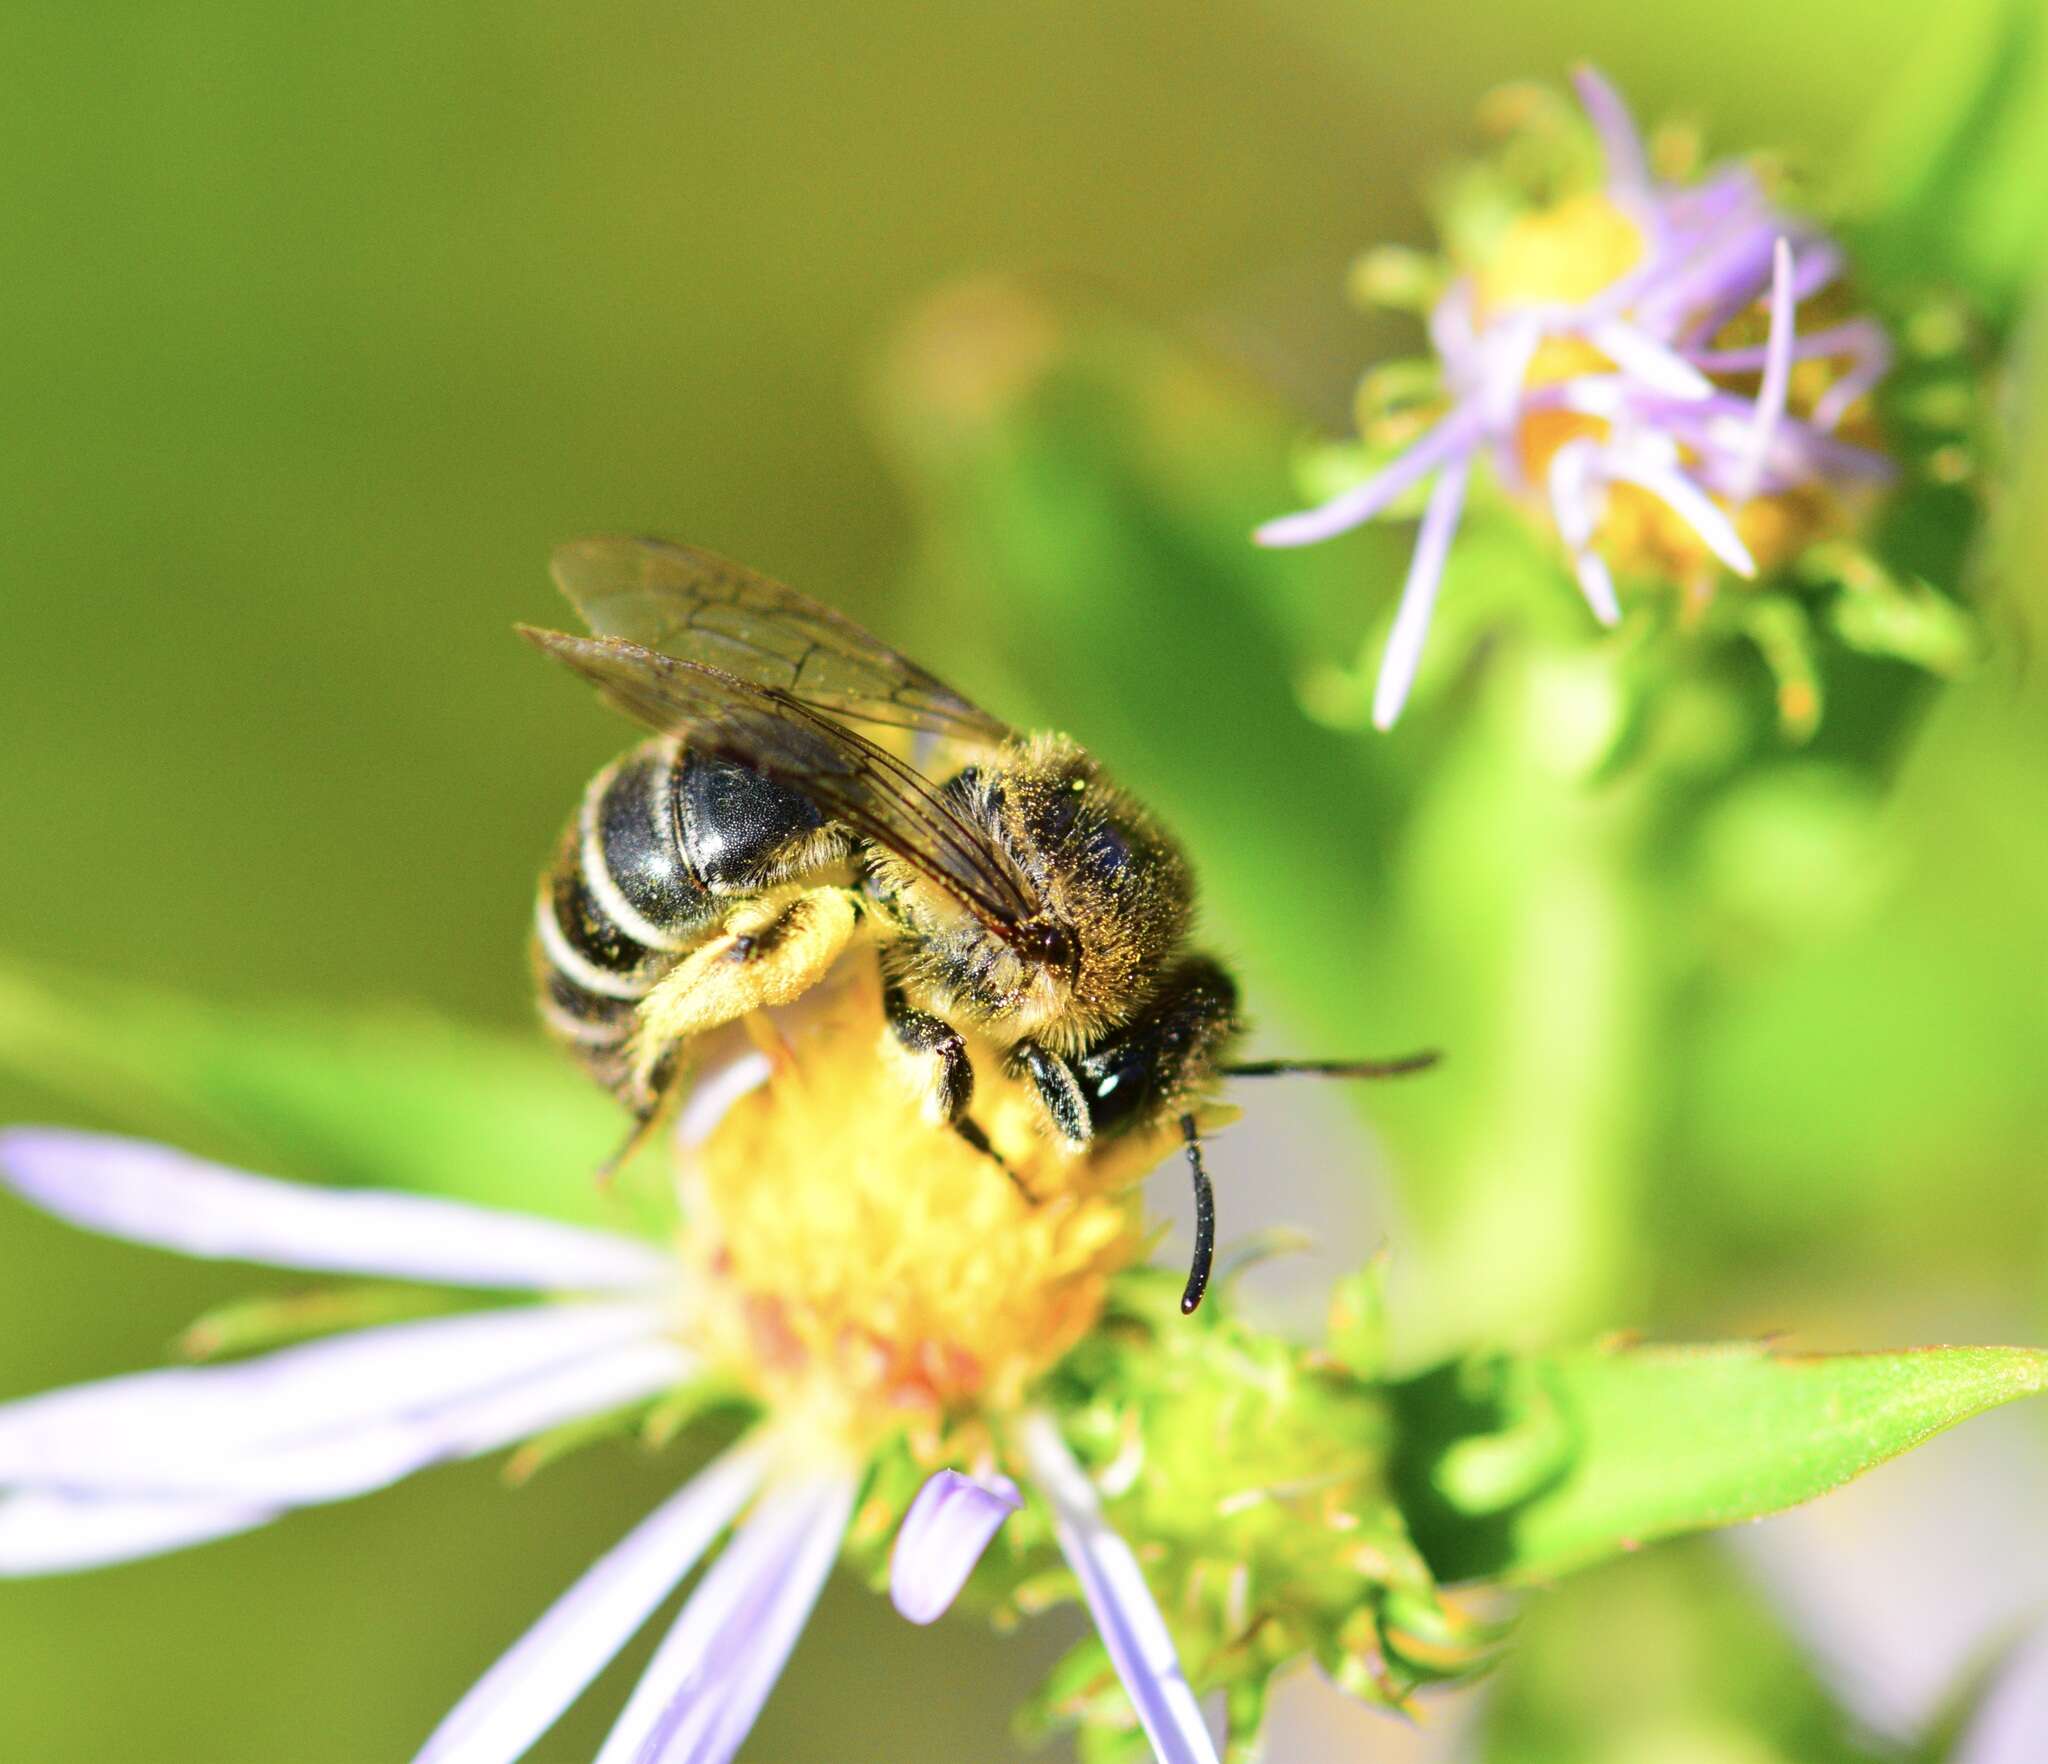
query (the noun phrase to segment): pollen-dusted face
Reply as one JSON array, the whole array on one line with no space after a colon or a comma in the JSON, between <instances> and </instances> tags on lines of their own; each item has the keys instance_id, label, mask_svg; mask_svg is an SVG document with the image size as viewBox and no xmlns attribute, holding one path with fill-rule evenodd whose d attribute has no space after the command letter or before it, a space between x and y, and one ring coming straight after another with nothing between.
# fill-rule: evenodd
<instances>
[{"instance_id":1,"label":"pollen-dusted face","mask_svg":"<svg viewBox=\"0 0 2048 1764\"><path fill-rule=\"evenodd\" d=\"M1125 1023L1143 1006L1188 931L1192 913L1192 875L1180 847L1138 802L1108 779L1088 753L1063 735L1038 735L1005 743L988 761L957 774L947 791L1004 854L1036 909L1014 937L1000 938L939 903L911 907L919 921L912 962L920 987L1000 1042L1033 1036L1058 1052L1074 1053L1105 1031Z\"/></svg>"}]
</instances>

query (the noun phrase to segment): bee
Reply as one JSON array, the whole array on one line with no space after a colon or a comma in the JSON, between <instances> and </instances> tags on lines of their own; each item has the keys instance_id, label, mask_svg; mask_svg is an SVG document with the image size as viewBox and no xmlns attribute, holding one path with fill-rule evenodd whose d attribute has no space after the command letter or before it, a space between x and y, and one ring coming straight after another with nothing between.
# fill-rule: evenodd
<instances>
[{"instance_id":1,"label":"bee","mask_svg":"<svg viewBox=\"0 0 2048 1764\"><path fill-rule=\"evenodd\" d=\"M922 1091L927 1115L997 1157L972 1115L974 1076L965 1030L991 1043L1042 1104L1043 1126L1069 1151L1178 1117L1196 1197L1196 1246L1181 1308L1194 1311L1208 1283L1214 1240L1214 1194L1203 1164L1196 1109L1223 1076L1298 1071L1369 1077L1419 1069L1432 1061L1225 1063L1242 1030L1236 984L1216 958L1189 947L1196 889L1186 853L1158 819L1066 735L1017 733L838 612L754 572L693 547L651 539L595 537L559 548L552 572L594 635L518 626L521 634L655 734L593 778L538 889L532 954L545 1026L634 1117L636 1143L682 1084L693 1039L765 1006L788 1003L819 982L865 925L879 953L886 1029ZM918 741L960 759L941 777L903 756Z\"/></svg>"}]
</instances>

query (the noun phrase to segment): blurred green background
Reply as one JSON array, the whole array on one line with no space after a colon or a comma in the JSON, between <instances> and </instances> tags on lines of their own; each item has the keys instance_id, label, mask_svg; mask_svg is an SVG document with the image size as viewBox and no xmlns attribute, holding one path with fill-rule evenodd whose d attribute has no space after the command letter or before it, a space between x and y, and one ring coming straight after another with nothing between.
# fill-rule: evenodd
<instances>
[{"instance_id":1,"label":"blurred green background","mask_svg":"<svg viewBox=\"0 0 2048 1764\"><path fill-rule=\"evenodd\" d=\"M1443 1294L1416 1342L1629 1325L1709 1335L1791 1327L1822 1345L2046 1335L2048 716L2023 663L2048 578L2041 458L2012 504L1994 663L1940 703L1899 774L1786 767L1791 848L1727 830L1727 896L1629 920L1616 959L1709 972L1612 1070L1577 1068L1589 1108L1620 1110L1615 1173L1512 1180L1580 1128L1540 1111L1483 1182L1433 1183L1417 1144L1514 1100L1488 1046L1546 1040L1552 1026L1513 1018L1487 951L1490 882L1548 834L1509 780L1479 824L1432 819L1427 788L1462 763L1455 720L1417 717L1389 742L1311 728L1290 695L1304 661L1346 652L1398 583L1402 530L1283 560L1244 550L1212 593L1127 516L1208 494L1189 523L1214 550L1287 504L1291 445L1344 422L1356 373L1413 333L1345 306L1345 266L1367 242L1426 241L1418 193L1497 82L1599 61L1647 116L1695 115L1719 147L1781 146L1830 186L1881 158L1899 76L1947 67L1966 24L1915 5L1345 5L729 6L57 5L17 0L0 13L0 203L12 249L0 290L6 767L0 955L247 1003L406 1004L523 1028L529 882L580 787L623 733L508 633L560 615L543 567L553 542L594 529L662 530L728 552L844 605L1007 714L1066 722L1182 824L1212 880L1211 936L1239 959L1270 1040L1362 1053L1430 1039L1481 1050L1430 1099L1375 1101L1397 1149L1386 1211ZM45 1760L325 1761L402 1757L553 1592L673 1481L674 1468L612 1450L574 1459L513 1498L472 1466L207 1550L88 1577L0 1589L0 1753ZM845 1583L831 1591L747 1755L804 1762L1003 1756L1008 1711L1064 1638L913 1630ZM9 1205L0 1218L0 1397L158 1360L185 1320L246 1285L233 1273L91 1242ZM1566 1759L1582 1753L1538 1680L1508 1686L1487 1757ZM1031 436L975 425L1038 351L1081 361ZM535 1755L588 1756L643 1647ZM1663 1580L1579 1600L1586 1624L1639 1633ZM1330 834L1270 859L1252 815L1285 809ZM1371 1169L1354 1115L1313 1102L1324 1145ZM987 271L1026 271L1036 292L928 299ZM0 1114L50 1114L51 1098L0 1084ZM1090 378L1098 333L1135 402ZM1555 1058L1596 1062L1605 1043L1559 1034Z\"/></svg>"}]
</instances>

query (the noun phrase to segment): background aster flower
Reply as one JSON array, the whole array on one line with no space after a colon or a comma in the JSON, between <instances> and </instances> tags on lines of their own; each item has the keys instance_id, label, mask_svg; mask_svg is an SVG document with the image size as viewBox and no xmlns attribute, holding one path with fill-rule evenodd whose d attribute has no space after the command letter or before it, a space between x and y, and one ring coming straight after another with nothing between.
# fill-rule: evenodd
<instances>
[{"instance_id":1,"label":"background aster flower","mask_svg":"<svg viewBox=\"0 0 2048 1764\"><path fill-rule=\"evenodd\" d=\"M1502 489L1555 533L1594 617L1610 627L1622 617L1615 574L1671 584L1697 604L1722 570L1755 579L1848 524L1856 504L1896 474L1858 417L1893 360L1892 342L1877 318L1845 309L1843 249L1813 225L1780 212L1753 168L1730 164L1687 183L1661 180L1620 96L1597 72L1580 68L1573 83L1600 145L1606 176L1596 189L1570 191L1493 229L1429 306L1428 330L1447 408L1381 467L1313 509L1264 523L1255 536L1268 547L1313 544L1380 516L1425 482L1432 487L1371 702L1375 725L1391 727L1411 689L1476 459L1486 459ZM1393 434L1414 424L1406 412L1383 426Z\"/></svg>"}]
</instances>

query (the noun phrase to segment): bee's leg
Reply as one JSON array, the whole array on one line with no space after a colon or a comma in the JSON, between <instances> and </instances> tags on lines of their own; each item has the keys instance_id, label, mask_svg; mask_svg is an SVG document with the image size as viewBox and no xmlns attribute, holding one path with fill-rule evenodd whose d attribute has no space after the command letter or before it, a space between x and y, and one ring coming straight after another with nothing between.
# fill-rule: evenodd
<instances>
[{"instance_id":1,"label":"bee's leg","mask_svg":"<svg viewBox=\"0 0 2048 1764\"><path fill-rule=\"evenodd\" d=\"M923 1101L923 1114L933 1125L948 1125L971 1147L994 1163L1029 1202L1036 1199L967 1111L973 1097L973 1072L963 1036L944 1020L915 1008L894 981L885 982L883 1002L889 1048L910 1072L912 1085Z\"/></svg>"},{"instance_id":2,"label":"bee's leg","mask_svg":"<svg viewBox=\"0 0 2048 1764\"><path fill-rule=\"evenodd\" d=\"M594 1174L601 1189L609 1186L621 1168L639 1151L670 1112L670 1106L681 1087L679 1082L685 1067L682 1042L674 1042L664 1050L644 1075L628 1082L620 1093L633 1112L633 1125L619 1147L598 1166Z\"/></svg>"},{"instance_id":3,"label":"bee's leg","mask_svg":"<svg viewBox=\"0 0 2048 1764\"><path fill-rule=\"evenodd\" d=\"M921 1098L926 1119L935 1125L962 1124L973 1095L973 1072L963 1036L943 1019L913 1007L897 983L889 980L884 986L883 1007L890 1048L911 1078L913 1087Z\"/></svg>"},{"instance_id":4,"label":"bee's leg","mask_svg":"<svg viewBox=\"0 0 2048 1764\"><path fill-rule=\"evenodd\" d=\"M1067 1062L1035 1042L1027 1040L1018 1043L1011 1051L1011 1061L1033 1084L1055 1130L1069 1152L1082 1152L1093 1142L1094 1128L1088 1100L1076 1075Z\"/></svg>"},{"instance_id":5,"label":"bee's leg","mask_svg":"<svg viewBox=\"0 0 2048 1764\"><path fill-rule=\"evenodd\" d=\"M954 1132L973 1149L996 1165L1015 1188L1026 1204L1035 1207L1038 1203L1038 1198L1017 1172L994 1146L980 1126L970 1117L963 1114L952 1123Z\"/></svg>"},{"instance_id":6,"label":"bee's leg","mask_svg":"<svg viewBox=\"0 0 2048 1764\"><path fill-rule=\"evenodd\" d=\"M848 890L823 886L797 894L747 903L733 912L724 931L688 955L657 983L640 1007L639 1043L644 1070L652 1068L646 1052L692 1038L764 1007L787 1004L818 983L846 949L859 922L859 908Z\"/></svg>"}]
</instances>

